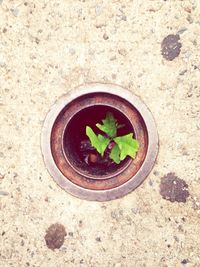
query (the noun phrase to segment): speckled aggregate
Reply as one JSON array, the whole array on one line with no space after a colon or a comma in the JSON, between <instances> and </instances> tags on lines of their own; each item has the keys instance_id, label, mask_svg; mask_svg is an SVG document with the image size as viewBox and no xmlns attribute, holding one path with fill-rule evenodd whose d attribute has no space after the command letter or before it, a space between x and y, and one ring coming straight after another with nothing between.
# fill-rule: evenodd
<instances>
[{"instance_id":1,"label":"speckled aggregate","mask_svg":"<svg viewBox=\"0 0 200 267\"><path fill-rule=\"evenodd\" d=\"M183 266L200 267L200 194L199 159L200 125L199 119L200 103L200 2L196 0L147 1L135 0L62 0L40 1L4 0L0 3L0 120L1 128L0 143L0 267L20 266L43 267L77 266L92 267L175 267ZM134 192L121 199L104 203L88 202L73 197L58 187L48 173L43 162L40 146L40 135L44 119L51 105L62 95L74 87L85 82L110 82L124 86L139 96L151 110L155 118L160 140L159 155L154 169L142 185ZM160 178L170 172L174 173L188 184L190 195L185 203L170 202L162 198L159 192ZM63 246L53 251L46 246L44 237L48 227L56 222L64 225L67 233ZM166 61L161 54L161 42L168 34L180 34L181 52L173 61Z\"/></svg>"}]
</instances>

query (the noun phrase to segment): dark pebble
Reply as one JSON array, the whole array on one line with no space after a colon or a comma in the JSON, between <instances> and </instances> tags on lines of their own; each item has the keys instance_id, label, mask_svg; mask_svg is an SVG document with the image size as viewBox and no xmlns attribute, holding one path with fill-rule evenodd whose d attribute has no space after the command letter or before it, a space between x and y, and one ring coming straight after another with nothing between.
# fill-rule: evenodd
<instances>
[{"instance_id":1,"label":"dark pebble","mask_svg":"<svg viewBox=\"0 0 200 267\"><path fill-rule=\"evenodd\" d=\"M6 196L10 194L9 193L5 191L0 191L0 195L2 196Z\"/></svg>"},{"instance_id":2,"label":"dark pebble","mask_svg":"<svg viewBox=\"0 0 200 267\"><path fill-rule=\"evenodd\" d=\"M68 235L72 237L73 237L73 232L69 232Z\"/></svg>"},{"instance_id":3,"label":"dark pebble","mask_svg":"<svg viewBox=\"0 0 200 267\"><path fill-rule=\"evenodd\" d=\"M153 173L156 177L157 176L159 175L159 172L155 170Z\"/></svg>"},{"instance_id":4,"label":"dark pebble","mask_svg":"<svg viewBox=\"0 0 200 267\"><path fill-rule=\"evenodd\" d=\"M185 259L181 261L181 264L185 265L190 262L189 261L188 259L187 259Z\"/></svg>"},{"instance_id":5,"label":"dark pebble","mask_svg":"<svg viewBox=\"0 0 200 267\"><path fill-rule=\"evenodd\" d=\"M109 38L107 34L105 33L104 32L103 38L104 40L108 40Z\"/></svg>"},{"instance_id":6,"label":"dark pebble","mask_svg":"<svg viewBox=\"0 0 200 267\"><path fill-rule=\"evenodd\" d=\"M99 237L97 237L96 240L97 242L101 242L101 238Z\"/></svg>"}]
</instances>

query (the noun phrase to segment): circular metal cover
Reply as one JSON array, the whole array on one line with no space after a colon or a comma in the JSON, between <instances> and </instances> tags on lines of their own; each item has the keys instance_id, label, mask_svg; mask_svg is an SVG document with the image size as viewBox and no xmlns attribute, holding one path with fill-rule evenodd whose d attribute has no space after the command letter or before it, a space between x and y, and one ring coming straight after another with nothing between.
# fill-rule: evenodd
<instances>
[{"instance_id":1,"label":"circular metal cover","mask_svg":"<svg viewBox=\"0 0 200 267\"><path fill-rule=\"evenodd\" d=\"M91 83L92 84L82 85L72 90L68 93L60 98L51 108L46 117L42 131L41 142L42 152L45 164L50 174L54 179L58 185L71 194L75 196L83 199L99 201L107 201L121 197L132 191L142 183L152 169L156 159L158 151L158 136L155 123L151 113L144 103L140 99L131 92L119 86L111 84ZM135 160L128 164L126 169L122 171L118 171L114 177L92 177L82 174L78 171L66 160L66 156L63 152L62 135L67 123L80 108L87 106L91 106L95 104L110 105L116 108L126 115L132 122L134 130L136 130L136 135L141 143L141 148ZM96 97L87 99L90 94L96 95ZM82 96L85 100L80 100Z\"/></svg>"}]
</instances>

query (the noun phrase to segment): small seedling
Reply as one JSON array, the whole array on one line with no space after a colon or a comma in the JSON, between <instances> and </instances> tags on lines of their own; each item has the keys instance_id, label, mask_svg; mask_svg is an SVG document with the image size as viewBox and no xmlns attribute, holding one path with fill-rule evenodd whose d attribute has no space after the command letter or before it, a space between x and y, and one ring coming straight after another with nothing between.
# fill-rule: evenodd
<instances>
[{"instance_id":1,"label":"small seedling","mask_svg":"<svg viewBox=\"0 0 200 267\"><path fill-rule=\"evenodd\" d=\"M97 150L99 154L103 157L106 149L110 145L111 149L109 156L116 164L118 164L122 161L128 156L132 157L133 159L135 158L139 148L139 142L135 139L133 137L133 133L130 133L126 135L122 136L117 136L117 130L120 128L124 127L125 125L118 124L117 120L114 117L112 113L108 112L105 119L103 121L102 119L102 124L98 123L96 125L103 133L104 131L104 135L98 134L97 136L90 126L86 126L86 135L88 136L92 146Z\"/></svg>"}]
</instances>

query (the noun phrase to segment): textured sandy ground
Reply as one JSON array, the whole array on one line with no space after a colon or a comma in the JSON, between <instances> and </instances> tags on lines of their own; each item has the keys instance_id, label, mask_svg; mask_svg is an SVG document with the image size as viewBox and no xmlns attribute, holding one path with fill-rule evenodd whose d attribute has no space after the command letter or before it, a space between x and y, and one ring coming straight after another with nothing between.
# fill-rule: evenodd
<instances>
[{"instance_id":1,"label":"textured sandy ground","mask_svg":"<svg viewBox=\"0 0 200 267\"><path fill-rule=\"evenodd\" d=\"M200 159L199 154L200 132L199 112L200 106L200 2L196 0L171 0L166 1L106 0L83 0L19 1L0 0L0 7L0 138L0 267L14 266L51 267L65 266L108 267L173 267L183 266L200 267ZM156 165L146 181L134 192L121 199L105 203L89 202L72 197L58 187L48 173L44 165L40 148L40 134L45 116L53 102L73 87L83 83L92 81L116 83L125 87L141 97L151 110L156 121L160 139L160 150ZM190 195L186 203L172 203L162 198L159 192L160 178L172 171L188 184ZM47 227L56 222L64 224L67 234L63 246L58 250L51 251L46 245L44 238ZM179 32L182 46L180 55L172 61L165 60L160 53L160 45L164 37Z\"/></svg>"}]
</instances>

